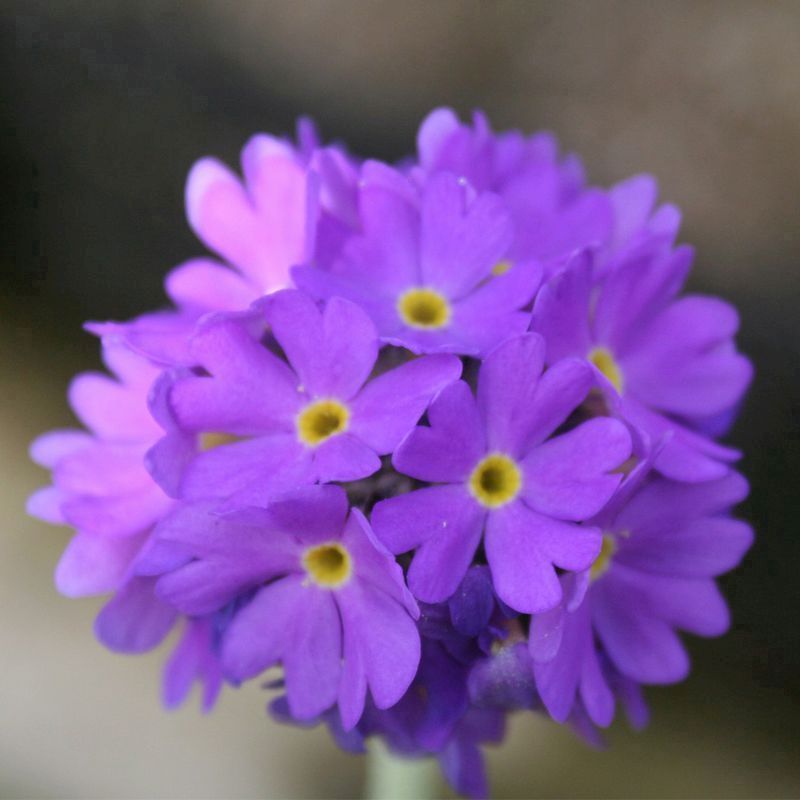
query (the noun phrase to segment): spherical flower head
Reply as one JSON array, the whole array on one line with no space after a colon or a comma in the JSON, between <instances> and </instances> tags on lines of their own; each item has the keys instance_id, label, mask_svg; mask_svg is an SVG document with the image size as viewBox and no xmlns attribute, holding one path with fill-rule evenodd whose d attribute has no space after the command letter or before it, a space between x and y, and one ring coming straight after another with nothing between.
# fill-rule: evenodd
<instances>
[{"instance_id":1,"label":"spherical flower head","mask_svg":"<svg viewBox=\"0 0 800 800\"><path fill-rule=\"evenodd\" d=\"M377 503L372 516L377 535L394 554L415 550L408 576L410 589L420 601L440 602L451 596L464 576L482 539L498 596L514 610L525 614L548 609L558 602L561 592L555 569L582 570L589 566L598 554L602 539L597 529L575 524L596 514L611 496L623 476L611 473L630 456L631 440L626 427L616 420L598 417L563 434L549 438L588 394L592 379L590 367L580 361L564 361L543 374L544 342L538 335L528 334L507 341L489 354L480 369L476 398L464 382L456 382L442 391L428 410L429 427L418 427L407 436L393 455L393 463L400 472L436 485Z\"/></svg>"},{"instance_id":2,"label":"spherical flower head","mask_svg":"<svg viewBox=\"0 0 800 800\"><path fill-rule=\"evenodd\" d=\"M111 650L136 654L156 647L176 626L181 631L164 670L163 702L173 708L200 682L203 710L211 708L222 688L282 667L273 713L283 721L327 724L340 746L359 753L372 735L403 756L435 755L454 789L475 798L489 794L480 746L501 740L508 711L546 711L593 745L621 702L635 727L648 719L641 686L683 679L689 662L677 630L716 636L728 626L728 612L713 579L737 563L751 543L752 530L730 514L747 487L731 466L739 454L716 441L733 421L753 370L735 348L736 312L714 297L679 296L693 253L675 242L681 214L656 202L657 186L650 176L634 176L606 190L588 186L577 158L561 156L552 134L495 133L480 112L466 125L449 109L437 109L420 126L417 157L395 166L352 158L341 146L324 146L308 122L300 123L296 143L259 133L242 150L242 178L213 158L199 161L188 176L186 201L189 224L213 254L178 265L165 280L174 309L144 314L130 321L86 324L100 338L111 376L81 375L70 389L70 401L87 431L55 431L34 442L33 457L53 471L53 484L29 499L30 513L77 531L56 569L57 588L68 595L111 593L95 622L96 636Z\"/></svg>"}]
</instances>

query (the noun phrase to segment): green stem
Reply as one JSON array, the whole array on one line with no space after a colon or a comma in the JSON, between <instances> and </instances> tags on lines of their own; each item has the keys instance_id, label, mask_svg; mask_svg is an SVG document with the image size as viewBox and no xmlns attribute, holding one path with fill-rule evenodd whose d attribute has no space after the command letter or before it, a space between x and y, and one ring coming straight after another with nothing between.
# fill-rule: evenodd
<instances>
[{"instance_id":1,"label":"green stem","mask_svg":"<svg viewBox=\"0 0 800 800\"><path fill-rule=\"evenodd\" d=\"M432 800L439 796L439 780L437 764L433 758L405 758L393 755L379 739L373 738L369 743L365 791L365 800Z\"/></svg>"}]
</instances>

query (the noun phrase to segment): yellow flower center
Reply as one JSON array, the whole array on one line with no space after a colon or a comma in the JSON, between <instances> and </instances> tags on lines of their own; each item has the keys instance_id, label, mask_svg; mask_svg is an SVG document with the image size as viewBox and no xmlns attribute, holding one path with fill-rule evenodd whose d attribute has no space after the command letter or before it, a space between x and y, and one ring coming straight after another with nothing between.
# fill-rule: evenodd
<instances>
[{"instance_id":1,"label":"yellow flower center","mask_svg":"<svg viewBox=\"0 0 800 800\"><path fill-rule=\"evenodd\" d=\"M349 408L335 399L321 399L313 402L306 406L299 414L297 420L298 437L305 444L311 446L318 445L330 437L346 430L350 415Z\"/></svg>"},{"instance_id":2,"label":"yellow flower center","mask_svg":"<svg viewBox=\"0 0 800 800\"><path fill-rule=\"evenodd\" d=\"M243 440L243 437L220 432L205 432L200 434L198 441L199 450L202 452L221 446L236 443Z\"/></svg>"},{"instance_id":3,"label":"yellow flower center","mask_svg":"<svg viewBox=\"0 0 800 800\"><path fill-rule=\"evenodd\" d=\"M303 554L302 563L310 580L319 586L325 588L337 588L342 586L350 579L353 569L352 559L347 549L341 543L333 542L307 548Z\"/></svg>"},{"instance_id":4,"label":"yellow flower center","mask_svg":"<svg viewBox=\"0 0 800 800\"><path fill-rule=\"evenodd\" d=\"M596 347L589 354L588 359L611 383L620 395L624 385L624 381L622 372L618 364L609 350L603 347Z\"/></svg>"},{"instance_id":5,"label":"yellow flower center","mask_svg":"<svg viewBox=\"0 0 800 800\"><path fill-rule=\"evenodd\" d=\"M590 569L590 579L595 580L601 577L605 574L610 567L612 559L617 549L617 543L615 537L609 534L604 533L600 552L592 565Z\"/></svg>"},{"instance_id":6,"label":"yellow flower center","mask_svg":"<svg viewBox=\"0 0 800 800\"><path fill-rule=\"evenodd\" d=\"M497 508L511 501L517 496L522 484L522 477L520 469L513 459L503 454L490 454L480 461L473 471L468 483L469 488L474 497L483 505L489 508Z\"/></svg>"},{"instance_id":7,"label":"yellow flower center","mask_svg":"<svg viewBox=\"0 0 800 800\"><path fill-rule=\"evenodd\" d=\"M398 314L405 324L411 327L428 330L438 329L444 327L449 323L451 315L451 309L447 300L440 293L428 288L412 288L403 293L399 298L397 305Z\"/></svg>"},{"instance_id":8,"label":"yellow flower center","mask_svg":"<svg viewBox=\"0 0 800 800\"><path fill-rule=\"evenodd\" d=\"M491 272L492 276L498 277L503 275L507 273L512 267L512 263L507 260L502 260L493 266Z\"/></svg>"}]
</instances>

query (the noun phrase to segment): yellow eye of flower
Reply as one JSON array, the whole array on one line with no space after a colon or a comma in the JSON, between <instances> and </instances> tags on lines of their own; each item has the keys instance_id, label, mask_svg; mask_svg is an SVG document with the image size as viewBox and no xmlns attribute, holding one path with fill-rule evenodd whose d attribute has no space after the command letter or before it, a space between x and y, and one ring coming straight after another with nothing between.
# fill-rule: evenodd
<instances>
[{"instance_id":1,"label":"yellow eye of flower","mask_svg":"<svg viewBox=\"0 0 800 800\"><path fill-rule=\"evenodd\" d=\"M243 437L220 432L204 432L199 435L198 444L199 450L203 452L217 447L242 441Z\"/></svg>"},{"instance_id":2,"label":"yellow eye of flower","mask_svg":"<svg viewBox=\"0 0 800 800\"><path fill-rule=\"evenodd\" d=\"M302 557L302 563L310 580L319 586L325 588L337 588L345 584L351 578L353 565L351 556L347 549L341 544L337 542L307 548Z\"/></svg>"},{"instance_id":3,"label":"yellow eye of flower","mask_svg":"<svg viewBox=\"0 0 800 800\"><path fill-rule=\"evenodd\" d=\"M468 483L471 493L481 504L489 508L497 508L511 501L517 496L522 484L522 477L520 469L513 459L503 454L491 454L483 459L474 469Z\"/></svg>"},{"instance_id":4,"label":"yellow eye of flower","mask_svg":"<svg viewBox=\"0 0 800 800\"><path fill-rule=\"evenodd\" d=\"M615 537L609 534L604 534L602 541L601 550L590 569L590 579L595 580L601 577L610 568L612 559L617 549L617 545Z\"/></svg>"},{"instance_id":5,"label":"yellow eye of flower","mask_svg":"<svg viewBox=\"0 0 800 800\"><path fill-rule=\"evenodd\" d=\"M619 394L623 392L624 381L622 372L618 364L609 350L603 347L596 347L589 354L588 359L612 384Z\"/></svg>"},{"instance_id":6,"label":"yellow eye of flower","mask_svg":"<svg viewBox=\"0 0 800 800\"><path fill-rule=\"evenodd\" d=\"M512 267L512 263L507 260L502 260L493 266L491 273L494 277L498 277L503 275L507 273Z\"/></svg>"},{"instance_id":7,"label":"yellow eye of flower","mask_svg":"<svg viewBox=\"0 0 800 800\"><path fill-rule=\"evenodd\" d=\"M413 288L405 292L399 297L397 305L398 313L403 322L408 326L420 329L431 330L445 327L450 321L451 311L448 301L439 293L429 288Z\"/></svg>"},{"instance_id":8,"label":"yellow eye of flower","mask_svg":"<svg viewBox=\"0 0 800 800\"><path fill-rule=\"evenodd\" d=\"M298 437L304 443L311 446L317 445L334 435L343 432L347 427L350 415L349 409L343 404L338 401L330 399L323 399L312 402L303 409L298 416L297 423Z\"/></svg>"}]
</instances>

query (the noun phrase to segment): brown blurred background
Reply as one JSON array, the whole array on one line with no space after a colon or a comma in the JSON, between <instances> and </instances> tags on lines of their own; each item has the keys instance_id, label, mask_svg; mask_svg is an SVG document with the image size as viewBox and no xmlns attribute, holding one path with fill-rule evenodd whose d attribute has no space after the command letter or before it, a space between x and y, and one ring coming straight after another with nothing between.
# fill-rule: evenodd
<instances>
[{"instance_id":1,"label":"brown blurred background","mask_svg":"<svg viewBox=\"0 0 800 800\"><path fill-rule=\"evenodd\" d=\"M732 440L744 449L753 494L742 511L757 526L758 542L742 568L722 581L734 611L734 628L723 640L690 642L695 669L687 684L650 692L655 720L643 735L615 725L609 751L596 754L544 719L514 718L508 743L489 757L497 797L788 797L800 795L800 629L798 625L800 393L800 2L604 2L254 2L243 0L48 2L0 2L0 237L0 725L0 797L348 797L360 794L363 761L338 753L324 733L280 728L263 715L259 688L224 692L218 711L205 718L192 706L168 715L157 703L161 653L135 659L111 655L93 641L90 622L99 602L60 599L50 577L68 534L24 518L24 498L47 477L27 461L26 445L40 430L72 423L63 395L72 373L98 367L97 344L79 328L84 319L124 318L164 303L160 280L170 266L201 251L185 224L181 194L187 169L200 155L217 154L234 165L245 138L257 130L289 132L298 114L313 114L327 138L346 140L357 153L395 159L412 149L417 122L435 105L486 109L496 127L549 128L584 158L593 182L608 183L643 170L658 176L664 198L684 208L683 238L699 248L693 288L725 295L742 309L741 346L756 362L757 378Z\"/></svg>"}]
</instances>

